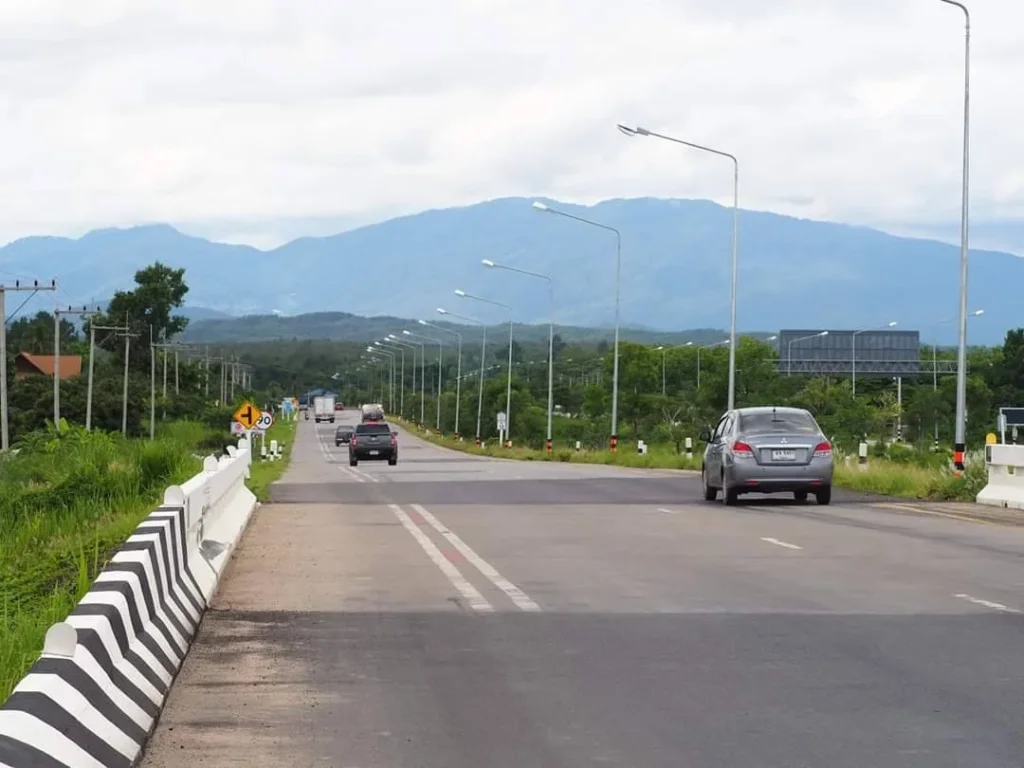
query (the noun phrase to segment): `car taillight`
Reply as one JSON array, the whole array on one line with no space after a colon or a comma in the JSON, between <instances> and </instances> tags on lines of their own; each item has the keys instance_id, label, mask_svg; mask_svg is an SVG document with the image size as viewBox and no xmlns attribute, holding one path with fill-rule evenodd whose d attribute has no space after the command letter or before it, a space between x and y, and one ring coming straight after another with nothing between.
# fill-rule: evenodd
<instances>
[{"instance_id":1,"label":"car taillight","mask_svg":"<svg viewBox=\"0 0 1024 768\"><path fill-rule=\"evenodd\" d=\"M821 441L815 448L814 453L814 457L823 458L830 458L832 455L832 447L829 441Z\"/></svg>"},{"instance_id":2,"label":"car taillight","mask_svg":"<svg viewBox=\"0 0 1024 768\"><path fill-rule=\"evenodd\" d=\"M357 439L355 434L353 434L350 438L350 445L355 446L357 442Z\"/></svg>"},{"instance_id":3,"label":"car taillight","mask_svg":"<svg viewBox=\"0 0 1024 768\"><path fill-rule=\"evenodd\" d=\"M741 441L736 441L731 448L734 455L738 455L744 457L753 457L753 449L747 444Z\"/></svg>"},{"instance_id":4,"label":"car taillight","mask_svg":"<svg viewBox=\"0 0 1024 768\"><path fill-rule=\"evenodd\" d=\"M393 434L390 439L390 443L392 447L396 446L397 444L397 439Z\"/></svg>"}]
</instances>

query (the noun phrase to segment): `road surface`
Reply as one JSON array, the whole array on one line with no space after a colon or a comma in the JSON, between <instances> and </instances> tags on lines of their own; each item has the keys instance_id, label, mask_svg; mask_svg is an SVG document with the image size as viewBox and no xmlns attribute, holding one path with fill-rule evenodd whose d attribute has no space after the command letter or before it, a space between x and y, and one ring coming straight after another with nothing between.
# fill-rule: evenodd
<instances>
[{"instance_id":1,"label":"road surface","mask_svg":"<svg viewBox=\"0 0 1024 768\"><path fill-rule=\"evenodd\" d=\"M400 463L347 463L347 448L333 445L334 425L302 422L291 466L273 490L273 502L258 509L172 692L142 765L369 768L562 768L624 766L640 768L909 768L1019 768L1024 762L1024 614L1024 529L877 508L870 499L837 492L832 507L742 499L737 509L701 501L698 476L664 471L494 460L449 452L402 433Z\"/></svg>"}]
</instances>

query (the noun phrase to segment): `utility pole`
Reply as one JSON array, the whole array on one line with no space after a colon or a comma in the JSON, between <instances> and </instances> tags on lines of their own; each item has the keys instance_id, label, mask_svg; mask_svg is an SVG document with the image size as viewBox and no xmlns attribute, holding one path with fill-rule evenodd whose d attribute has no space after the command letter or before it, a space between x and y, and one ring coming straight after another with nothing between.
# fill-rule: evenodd
<instances>
[{"instance_id":1,"label":"utility pole","mask_svg":"<svg viewBox=\"0 0 1024 768\"><path fill-rule=\"evenodd\" d=\"M162 364L163 368L162 395L163 399L166 400L168 387L168 362L167 355L169 350L174 350L174 370L175 394L179 395L179 350L188 349L188 345L175 342L166 342L166 332L164 332L164 341L161 343L151 342L151 348L162 350L161 354L163 358ZM166 407L164 406L162 419L166 420Z\"/></svg>"},{"instance_id":2,"label":"utility pole","mask_svg":"<svg viewBox=\"0 0 1024 768\"><path fill-rule=\"evenodd\" d=\"M112 331L116 335L124 334L126 339L125 351L126 359L125 369L124 408L122 423L122 430L126 435L127 401L127 364L129 329L126 322L126 326L102 326L90 324L90 359L87 391L86 430L91 432L92 420L93 378L94 368L93 363L95 356L95 330Z\"/></svg>"},{"instance_id":3,"label":"utility pole","mask_svg":"<svg viewBox=\"0 0 1024 768\"><path fill-rule=\"evenodd\" d=\"M150 400L150 440L155 440L155 392L156 370L156 348L153 337L153 327L150 323L149 328L151 360L151 377Z\"/></svg>"},{"instance_id":4,"label":"utility pole","mask_svg":"<svg viewBox=\"0 0 1024 768\"><path fill-rule=\"evenodd\" d=\"M102 330L111 331L116 335L123 335L125 340L125 348L124 377L122 401L122 434L127 435L128 392L129 372L130 339L141 334L131 333L126 313L125 326L91 326L91 330ZM87 429L91 431L92 382L92 367L90 363L90 383L87 404ZM90 362L93 358L94 348L90 355ZM94 346L94 336L93 334L92 342Z\"/></svg>"},{"instance_id":5,"label":"utility pole","mask_svg":"<svg viewBox=\"0 0 1024 768\"><path fill-rule=\"evenodd\" d=\"M59 431L60 413L60 341L61 319L63 315L79 315L83 317L94 316L100 314L100 310L89 310L83 306L81 310L73 309L69 306L66 310L55 309L54 314L54 387L53 391L54 429ZM90 373L89 388L91 393L91 379L92 363L90 355Z\"/></svg>"},{"instance_id":6,"label":"utility pole","mask_svg":"<svg viewBox=\"0 0 1024 768\"><path fill-rule=\"evenodd\" d=\"M0 327L0 451L6 452L9 448L9 426L8 419L6 326L7 320L5 294L9 292L21 292L30 291L34 294L41 290L48 291L56 291L56 280L51 280L50 285L40 285L34 280L32 285L21 285L20 281L16 281L13 286L0 283Z\"/></svg>"}]
</instances>

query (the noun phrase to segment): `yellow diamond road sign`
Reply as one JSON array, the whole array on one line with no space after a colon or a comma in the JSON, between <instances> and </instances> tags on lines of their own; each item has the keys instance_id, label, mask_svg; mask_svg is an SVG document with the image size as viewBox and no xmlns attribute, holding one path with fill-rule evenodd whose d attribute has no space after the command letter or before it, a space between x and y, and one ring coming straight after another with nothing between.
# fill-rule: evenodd
<instances>
[{"instance_id":1,"label":"yellow diamond road sign","mask_svg":"<svg viewBox=\"0 0 1024 768\"><path fill-rule=\"evenodd\" d=\"M234 414L234 420L241 424L245 429L250 430L254 428L258 422L262 414L262 410L250 402L245 402Z\"/></svg>"}]
</instances>

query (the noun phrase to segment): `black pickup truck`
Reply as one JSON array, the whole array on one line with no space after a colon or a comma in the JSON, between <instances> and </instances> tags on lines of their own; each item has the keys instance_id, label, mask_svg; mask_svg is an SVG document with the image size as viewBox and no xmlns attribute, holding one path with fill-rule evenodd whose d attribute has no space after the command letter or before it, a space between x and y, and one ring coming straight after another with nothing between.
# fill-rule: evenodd
<instances>
[{"instance_id":1,"label":"black pickup truck","mask_svg":"<svg viewBox=\"0 0 1024 768\"><path fill-rule=\"evenodd\" d=\"M392 431L391 425L382 422L365 422L356 426L355 431L349 442L349 460L350 466L357 466L359 460L387 460L389 465L396 466L398 458L398 451L397 432Z\"/></svg>"}]
</instances>

